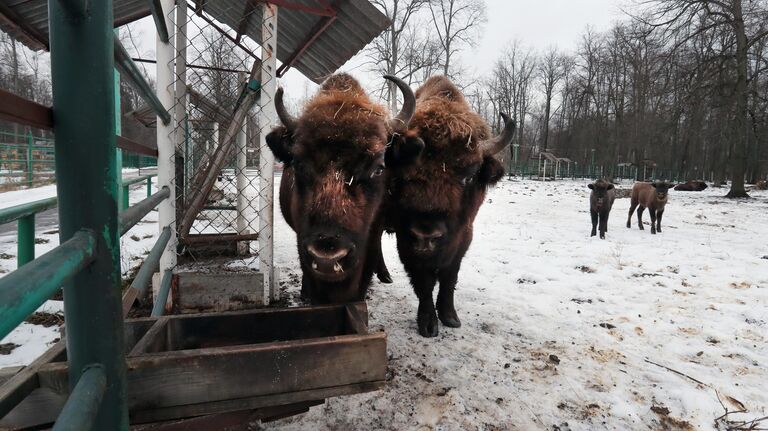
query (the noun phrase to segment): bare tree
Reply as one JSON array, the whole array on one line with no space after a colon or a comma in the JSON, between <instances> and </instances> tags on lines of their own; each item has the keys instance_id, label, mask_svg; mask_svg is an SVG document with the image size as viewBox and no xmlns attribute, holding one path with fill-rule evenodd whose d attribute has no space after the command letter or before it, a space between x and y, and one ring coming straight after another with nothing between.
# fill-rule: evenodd
<instances>
[{"instance_id":1,"label":"bare tree","mask_svg":"<svg viewBox=\"0 0 768 431\"><path fill-rule=\"evenodd\" d=\"M428 3L438 40L442 49L443 73L449 77L454 56L466 46L474 46L480 28L486 21L485 3L481 0L430 0Z\"/></svg>"},{"instance_id":2,"label":"bare tree","mask_svg":"<svg viewBox=\"0 0 768 431\"><path fill-rule=\"evenodd\" d=\"M717 61L733 75L731 79L733 104L734 108L732 121L734 141L731 149L730 162L732 184L727 197L748 197L745 188L745 180L748 143L750 135L749 102L749 52L752 47L768 36L765 23L768 19L768 10L764 1L736 0L644 0L639 3L642 7L648 8L651 12L641 20L676 40L678 46L704 33L715 32L732 36L728 42L712 53L706 61ZM721 61L729 57L733 58L733 62Z\"/></svg>"},{"instance_id":3,"label":"bare tree","mask_svg":"<svg viewBox=\"0 0 768 431\"><path fill-rule=\"evenodd\" d=\"M545 103L542 122L542 146L544 152L548 149L551 108L552 100L555 88L565 75L563 56L556 48L550 48L544 53L539 62L538 67L538 73L543 89Z\"/></svg>"}]
</instances>

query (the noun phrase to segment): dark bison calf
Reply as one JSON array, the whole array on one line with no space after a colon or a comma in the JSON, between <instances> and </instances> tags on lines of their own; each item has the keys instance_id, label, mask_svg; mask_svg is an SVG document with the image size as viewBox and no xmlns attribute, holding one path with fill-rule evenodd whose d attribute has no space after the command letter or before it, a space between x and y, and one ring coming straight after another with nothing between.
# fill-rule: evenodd
<instances>
[{"instance_id":1,"label":"dark bison calf","mask_svg":"<svg viewBox=\"0 0 768 431\"><path fill-rule=\"evenodd\" d=\"M605 233L608 230L607 225L610 211L615 200L615 189L613 184L603 179L599 179L593 183L588 185L588 188L592 190L590 196L590 209L592 224L591 236L597 235L598 220L599 222L600 239L605 239Z\"/></svg>"},{"instance_id":2,"label":"dark bison calf","mask_svg":"<svg viewBox=\"0 0 768 431\"><path fill-rule=\"evenodd\" d=\"M651 219L651 233L661 232L661 222L665 207L668 201L668 192L675 185L664 182L657 182L651 183L639 182L634 185L632 190L631 205L628 216L627 224L627 228L631 228L631 218L633 213L637 207L638 229L644 230L642 222L642 213L648 207Z\"/></svg>"},{"instance_id":3,"label":"dark bison calf","mask_svg":"<svg viewBox=\"0 0 768 431\"><path fill-rule=\"evenodd\" d=\"M694 180L690 180L685 183L674 186L674 190L679 191L701 191L705 190L708 186L704 181Z\"/></svg>"}]
</instances>

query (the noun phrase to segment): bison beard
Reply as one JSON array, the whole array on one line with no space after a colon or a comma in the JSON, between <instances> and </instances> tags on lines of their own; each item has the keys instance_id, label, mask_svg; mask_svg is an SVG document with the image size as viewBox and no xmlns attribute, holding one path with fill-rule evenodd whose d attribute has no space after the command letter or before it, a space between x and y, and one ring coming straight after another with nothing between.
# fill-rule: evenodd
<instances>
[{"instance_id":1,"label":"bison beard","mask_svg":"<svg viewBox=\"0 0 768 431\"><path fill-rule=\"evenodd\" d=\"M288 114L282 102L282 88L277 91L275 99L277 111L283 125L266 136L267 144L278 159L285 164L279 195L281 211L287 222L296 233L299 259L303 274L302 294L314 303L337 303L363 300L376 263L381 259L380 240L381 235L380 208L385 191L384 162L386 147L393 132L404 131L413 113L413 94L408 86L399 79L390 77L404 93L404 105L400 115L388 121L383 106L372 103L357 81L347 74L338 74L326 79L318 93L306 104L302 117L294 118Z\"/></svg>"},{"instance_id":2,"label":"bison beard","mask_svg":"<svg viewBox=\"0 0 768 431\"><path fill-rule=\"evenodd\" d=\"M511 142L515 127L515 123L503 114L505 126L502 136L489 139L490 130L480 116L474 113L458 89L446 77L432 77L417 92L416 110L407 133L392 141L392 148L387 154L397 156L387 162L391 168L386 220L395 230L399 255L419 301L417 320L420 335L431 338L438 334L438 318L447 327L459 327L461 323L455 310L454 293L462 260L472 240L472 224L485 196L487 187L499 181L504 173L502 165L494 156ZM433 302L433 288L438 281L440 284L436 303Z\"/></svg>"}]
</instances>

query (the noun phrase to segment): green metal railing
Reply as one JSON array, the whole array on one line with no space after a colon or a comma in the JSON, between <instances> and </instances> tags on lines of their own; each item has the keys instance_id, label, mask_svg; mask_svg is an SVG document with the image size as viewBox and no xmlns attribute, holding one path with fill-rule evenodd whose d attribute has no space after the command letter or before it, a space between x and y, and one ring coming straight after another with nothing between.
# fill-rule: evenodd
<instances>
[{"instance_id":1,"label":"green metal railing","mask_svg":"<svg viewBox=\"0 0 768 431\"><path fill-rule=\"evenodd\" d=\"M42 166L47 169L38 170L39 173L52 174L54 165L52 139L47 137L35 136L30 132L23 134L18 134L0 131L0 168L10 171L2 175L9 178L15 178L20 177L12 171L20 170L25 178L24 183L30 186L34 183L35 166ZM4 142L8 140L17 141L22 140L24 144ZM47 145L40 143L49 143Z\"/></svg>"},{"instance_id":2,"label":"green metal railing","mask_svg":"<svg viewBox=\"0 0 768 431\"><path fill-rule=\"evenodd\" d=\"M36 214L56 207L58 203L57 197L52 197L11 207L0 209L0 225L12 222L17 220L17 267L20 267L32 261L35 257L35 222ZM147 197L152 197L152 178L157 174L150 174L137 177L128 178L124 178L121 184L123 188L121 209L126 210L129 208L129 190L130 186L146 181L147 189Z\"/></svg>"},{"instance_id":3,"label":"green metal railing","mask_svg":"<svg viewBox=\"0 0 768 431\"><path fill-rule=\"evenodd\" d=\"M53 431L76 431L87 430L92 428L106 390L106 377L103 366L99 364L90 364L83 370L80 378L71 393L53 427Z\"/></svg>"}]
</instances>

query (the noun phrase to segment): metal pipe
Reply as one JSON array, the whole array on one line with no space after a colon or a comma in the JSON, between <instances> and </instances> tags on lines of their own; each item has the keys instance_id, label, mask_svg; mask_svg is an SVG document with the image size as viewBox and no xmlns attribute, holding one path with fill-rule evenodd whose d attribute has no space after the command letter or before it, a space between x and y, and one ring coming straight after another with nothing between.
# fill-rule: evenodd
<instances>
[{"instance_id":1,"label":"metal pipe","mask_svg":"<svg viewBox=\"0 0 768 431\"><path fill-rule=\"evenodd\" d=\"M164 14L161 2L158 0L148 0L149 6L154 19L158 37L163 43L169 43L169 35L167 26L164 18Z\"/></svg>"},{"instance_id":2,"label":"metal pipe","mask_svg":"<svg viewBox=\"0 0 768 431\"><path fill-rule=\"evenodd\" d=\"M18 234L17 243L17 269L34 259L35 251L35 215L32 214L19 219L17 223L17 230Z\"/></svg>"},{"instance_id":3,"label":"metal pipe","mask_svg":"<svg viewBox=\"0 0 768 431\"><path fill-rule=\"evenodd\" d=\"M155 112L161 119L164 124L169 124L171 120L171 116L156 95L154 91L139 70L125 49L120 42L117 36L113 35L115 64L119 71L124 75L134 88Z\"/></svg>"},{"instance_id":4,"label":"metal pipe","mask_svg":"<svg viewBox=\"0 0 768 431\"><path fill-rule=\"evenodd\" d=\"M126 315L137 299L141 299L145 294L154 273L158 271L160 258L171 236L171 228L166 226L147 257L146 257L129 288L126 291L123 297L123 315Z\"/></svg>"},{"instance_id":5,"label":"metal pipe","mask_svg":"<svg viewBox=\"0 0 768 431\"><path fill-rule=\"evenodd\" d=\"M0 340L4 337L52 296L67 281L93 261L96 244L96 235L90 230L83 230L76 233L68 240L57 247L28 264L0 278Z\"/></svg>"},{"instance_id":6,"label":"metal pipe","mask_svg":"<svg viewBox=\"0 0 768 431\"><path fill-rule=\"evenodd\" d=\"M171 284L173 274L171 270L166 270L163 274L163 276L157 296L156 295L151 315L153 317L158 317L164 314L169 295Z\"/></svg>"},{"instance_id":7,"label":"metal pipe","mask_svg":"<svg viewBox=\"0 0 768 431\"><path fill-rule=\"evenodd\" d=\"M100 408L107 386L107 380L104 368L101 364L90 364L83 369L79 379L70 394L53 427L53 431L78 431L95 429L94 424Z\"/></svg>"},{"instance_id":8,"label":"metal pipe","mask_svg":"<svg viewBox=\"0 0 768 431\"><path fill-rule=\"evenodd\" d=\"M236 223L237 233L242 235L249 233L246 215L245 213L248 207L246 193L248 185L248 180L246 175L247 161L247 137L248 115L236 134L236 165L235 169L236 179L237 197L236 206L237 210L236 217ZM245 255L249 250L245 249L245 243L238 243L238 254ZM248 76L242 72L239 76L239 81L245 83Z\"/></svg>"},{"instance_id":9,"label":"metal pipe","mask_svg":"<svg viewBox=\"0 0 768 431\"><path fill-rule=\"evenodd\" d=\"M170 196L170 189L165 185L161 190L122 212L119 216L119 233L121 237L123 235L134 226L161 202Z\"/></svg>"},{"instance_id":10,"label":"metal pipe","mask_svg":"<svg viewBox=\"0 0 768 431\"><path fill-rule=\"evenodd\" d=\"M167 186L170 190L170 197L158 205L158 227L172 226L171 237L164 251L160 261L160 271L171 269L176 266L176 248L177 244L176 231L176 191L178 186L175 181L176 170L175 125L165 125L158 122L156 139L158 151L157 166L158 178L157 183L158 187ZM175 54L173 46L169 43L165 43L158 37L156 41L157 69L156 69L158 96L165 106L171 106L175 103L174 88L175 75L174 66ZM164 15L169 31L169 41L173 40L175 30L174 15L169 13ZM163 10L171 11L175 6L174 0L161 0Z\"/></svg>"},{"instance_id":11,"label":"metal pipe","mask_svg":"<svg viewBox=\"0 0 768 431\"><path fill-rule=\"evenodd\" d=\"M57 197L53 197L1 209L0 210L0 225L7 223L53 208L57 206L58 201Z\"/></svg>"}]
</instances>

